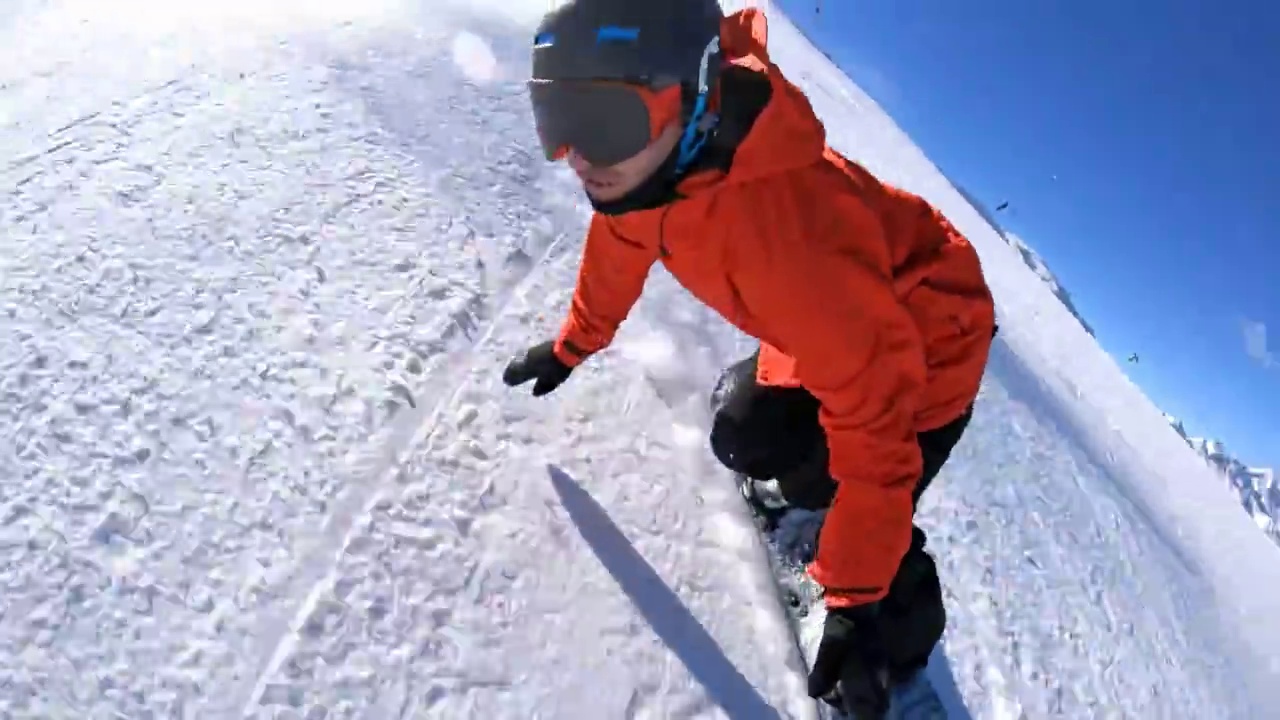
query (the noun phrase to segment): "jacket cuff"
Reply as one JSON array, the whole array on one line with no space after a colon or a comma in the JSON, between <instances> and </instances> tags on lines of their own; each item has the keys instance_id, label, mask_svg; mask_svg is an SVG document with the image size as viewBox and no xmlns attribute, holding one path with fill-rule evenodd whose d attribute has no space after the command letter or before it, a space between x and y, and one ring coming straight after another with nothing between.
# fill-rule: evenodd
<instances>
[{"instance_id":1,"label":"jacket cuff","mask_svg":"<svg viewBox=\"0 0 1280 720\"><path fill-rule=\"evenodd\" d=\"M806 569L811 578L824 588L824 603L827 608L841 608L862 606L879 601L888 594L888 584L879 587L853 588L834 588L823 582L825 575L817 565L816 561L809 564Z\"/></svg>"},{"instance_id":2,"label":"jacket cuff","mask_svg":"<svg viewBox=\"0 0 1280 720\"><path fill-rule=\"evenodd\" d=\"M557 359L567 367L574 368L583 362L590 354L580 349L574 344L561 336L553 345L553 353Z\"/></svg>"}]
</instances>

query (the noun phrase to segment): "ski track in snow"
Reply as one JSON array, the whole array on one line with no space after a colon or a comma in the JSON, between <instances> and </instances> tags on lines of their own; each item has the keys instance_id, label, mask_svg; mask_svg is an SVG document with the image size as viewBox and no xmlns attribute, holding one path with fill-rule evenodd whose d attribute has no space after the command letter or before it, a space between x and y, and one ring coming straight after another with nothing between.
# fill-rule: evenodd
<instances>
[{"instance_id":1,"label":"ski track in snow","mask_svg":"<svg viewBox=\"0 0 1280 720\"><path fill-rule=\"evenodd\" d=\"M819 709L804 697L801 651L788 633L760 543L730 480L705 450L706 396L719 369L751 347L658 270L612 350L593 359L549 399L502 387L499 373L509 356L556 329L570 295L586 212L570 179L538 158L522 86L528 29L477 15L497 9L527 23L529 6L490 1L464 11L428 3L281 3L276 17L239 1L201 9L199 22L159 12L144 29L71 1L31 6L0 59L0 185L8 188L0 213L0 478L0 591L0 714L6 717L555 718L817 717ZM834 143L876 171L932 198L976 241L992 268L1005 325L972 427L921 510L946 586L951 625L930 671L961 717L1257 717L1259 684L1248 686L1230 606L1231 572L1206 563L1197 531L1132 479L1155 467L1125 443L1082 433L1083 412L1060 399L1062 383L1023 358L1052 355L1025 335L1058 317L1047 294L952 189L874 103L808 50L792 26L771 17L774 52L832 123ZM799 644L811 655L820 613L810 614Z\"/></svg>"},{"instance_id":2,"label":"ski track in snow","mask_svg":"<svg viewBox=\"0 0 1280 720\"><path fill-rule=\"evenodd\" d=\"M116 47L110 37L76 48L81 66L63 57L44 106L20 105L29 115L8 124L6 182L15 188L5 204L3 395L7 475L26 482L2 498L7 605L0 635L7 656L23 659L0 707L34 714L103 701L125 713L148 708L174 714L195 697L201 713L217 712L225 691L256 679L243 665L287 645L289 621L329 569L355 516L415 432L461 380L472 345L577 211L542 194L559 183L529 151L527 111L517 88L498 94L467 79L448 54L449 36L416 34L381 46L394 57L320 62L305 35L237 49L159 80L82 65ZM61 122L75 98L77 70L87 92L118 78L120 95ZM96 632L134 636L123 648L71 641ZM97 674L96 683L49 690L48 677ZM42 121L50 125L48 145L24 152ZM130 666L164 668L153 681L126 671ZM461 164L456 141L480 137ZM392 127L382 113L416 121Z\"/></svg>"}]
</instances>

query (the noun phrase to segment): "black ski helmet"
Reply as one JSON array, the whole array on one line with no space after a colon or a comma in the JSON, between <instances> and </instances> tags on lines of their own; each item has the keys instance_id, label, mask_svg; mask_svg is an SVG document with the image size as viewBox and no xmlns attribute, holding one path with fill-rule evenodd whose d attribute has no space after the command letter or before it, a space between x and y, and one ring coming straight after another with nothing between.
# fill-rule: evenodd
<instances>
[{"instance_id":1,"label":"black ski helmet","mask_svg":"<svg viewBox=\"0 0 1280 720\"><path fill-rule=\"evenodd\" d=\"M536 32L531 78L538 81L606 79L632 82L658 88L679 82L697 88L709 45L718 39L722 12L717 0L571 0L545 15ZM714 80L715 63L710 63L708 85Z\"/></svg>"},{"instance_id":2,"label":"black ski helmet","mask_svg":"<svg viewBox=\"0 0 1280 720\"><path fill-rule=\"evenodd\" d=\"M661 89L679 84L682 88L685 132L680 145L681 165L686 164L698 150L705 129L699 127L707 110L707 102L716 85L720 66L719 35L723 15L718 0L569 0L545 15L535 34L532 61L531 84L569 80L612 80Z\"/></svg>"}]
</instances>

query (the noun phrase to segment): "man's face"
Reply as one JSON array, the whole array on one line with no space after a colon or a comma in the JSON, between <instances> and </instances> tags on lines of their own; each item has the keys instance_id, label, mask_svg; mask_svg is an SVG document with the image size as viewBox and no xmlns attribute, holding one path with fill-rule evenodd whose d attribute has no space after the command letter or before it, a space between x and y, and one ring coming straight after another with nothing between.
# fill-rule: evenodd
<instances>
[{"instance_id":1,"label":"man's face","mask_svg":"<svg viewBox=\"0 0 1280 720\"><path fill-rule=\"evenodd\" d=\"M672 122L659 136L643 150L630 158L611 166L593 166L571 149L567 155L568 164L579 177L587 194L597 201L608 202L618 200L635 189L651 176L673 151L680 137L680 126Z\"/></svg>"}]
</instances>

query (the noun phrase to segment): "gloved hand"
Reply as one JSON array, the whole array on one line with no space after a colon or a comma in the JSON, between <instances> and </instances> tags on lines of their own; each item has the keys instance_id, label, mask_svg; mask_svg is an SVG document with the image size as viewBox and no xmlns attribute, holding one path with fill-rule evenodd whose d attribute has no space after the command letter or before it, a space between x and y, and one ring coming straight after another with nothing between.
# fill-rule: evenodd
<instances>
[{"instance_id":1,"label":"gloved hand","mask_svg":"<svg viewBox=\"0 0 1280 720\"><path fill-rule=\"evenodd\" d=\"M821 698L841 712L860 720L880 720L887 713L889 705L889 677L882 643L877 625L878 602L852 607L828 608L822 637L814 664L808 678L808 694L814 698Z\"/></svg>"},{"instance_id":2,"label":"gloved hand","mask_svg":"<svg viewBox=\"0 0 1280 720\"><path fill-rule=\"evenodd\" d=\"M538 398L553 391L569 377L572 368L564 364L554 353L554 341L547 341L527 349L524 355L511 361L503 372L503 382L509 386L516 386L535 379L532 395Z\"/></svg>"}]
</instances>

